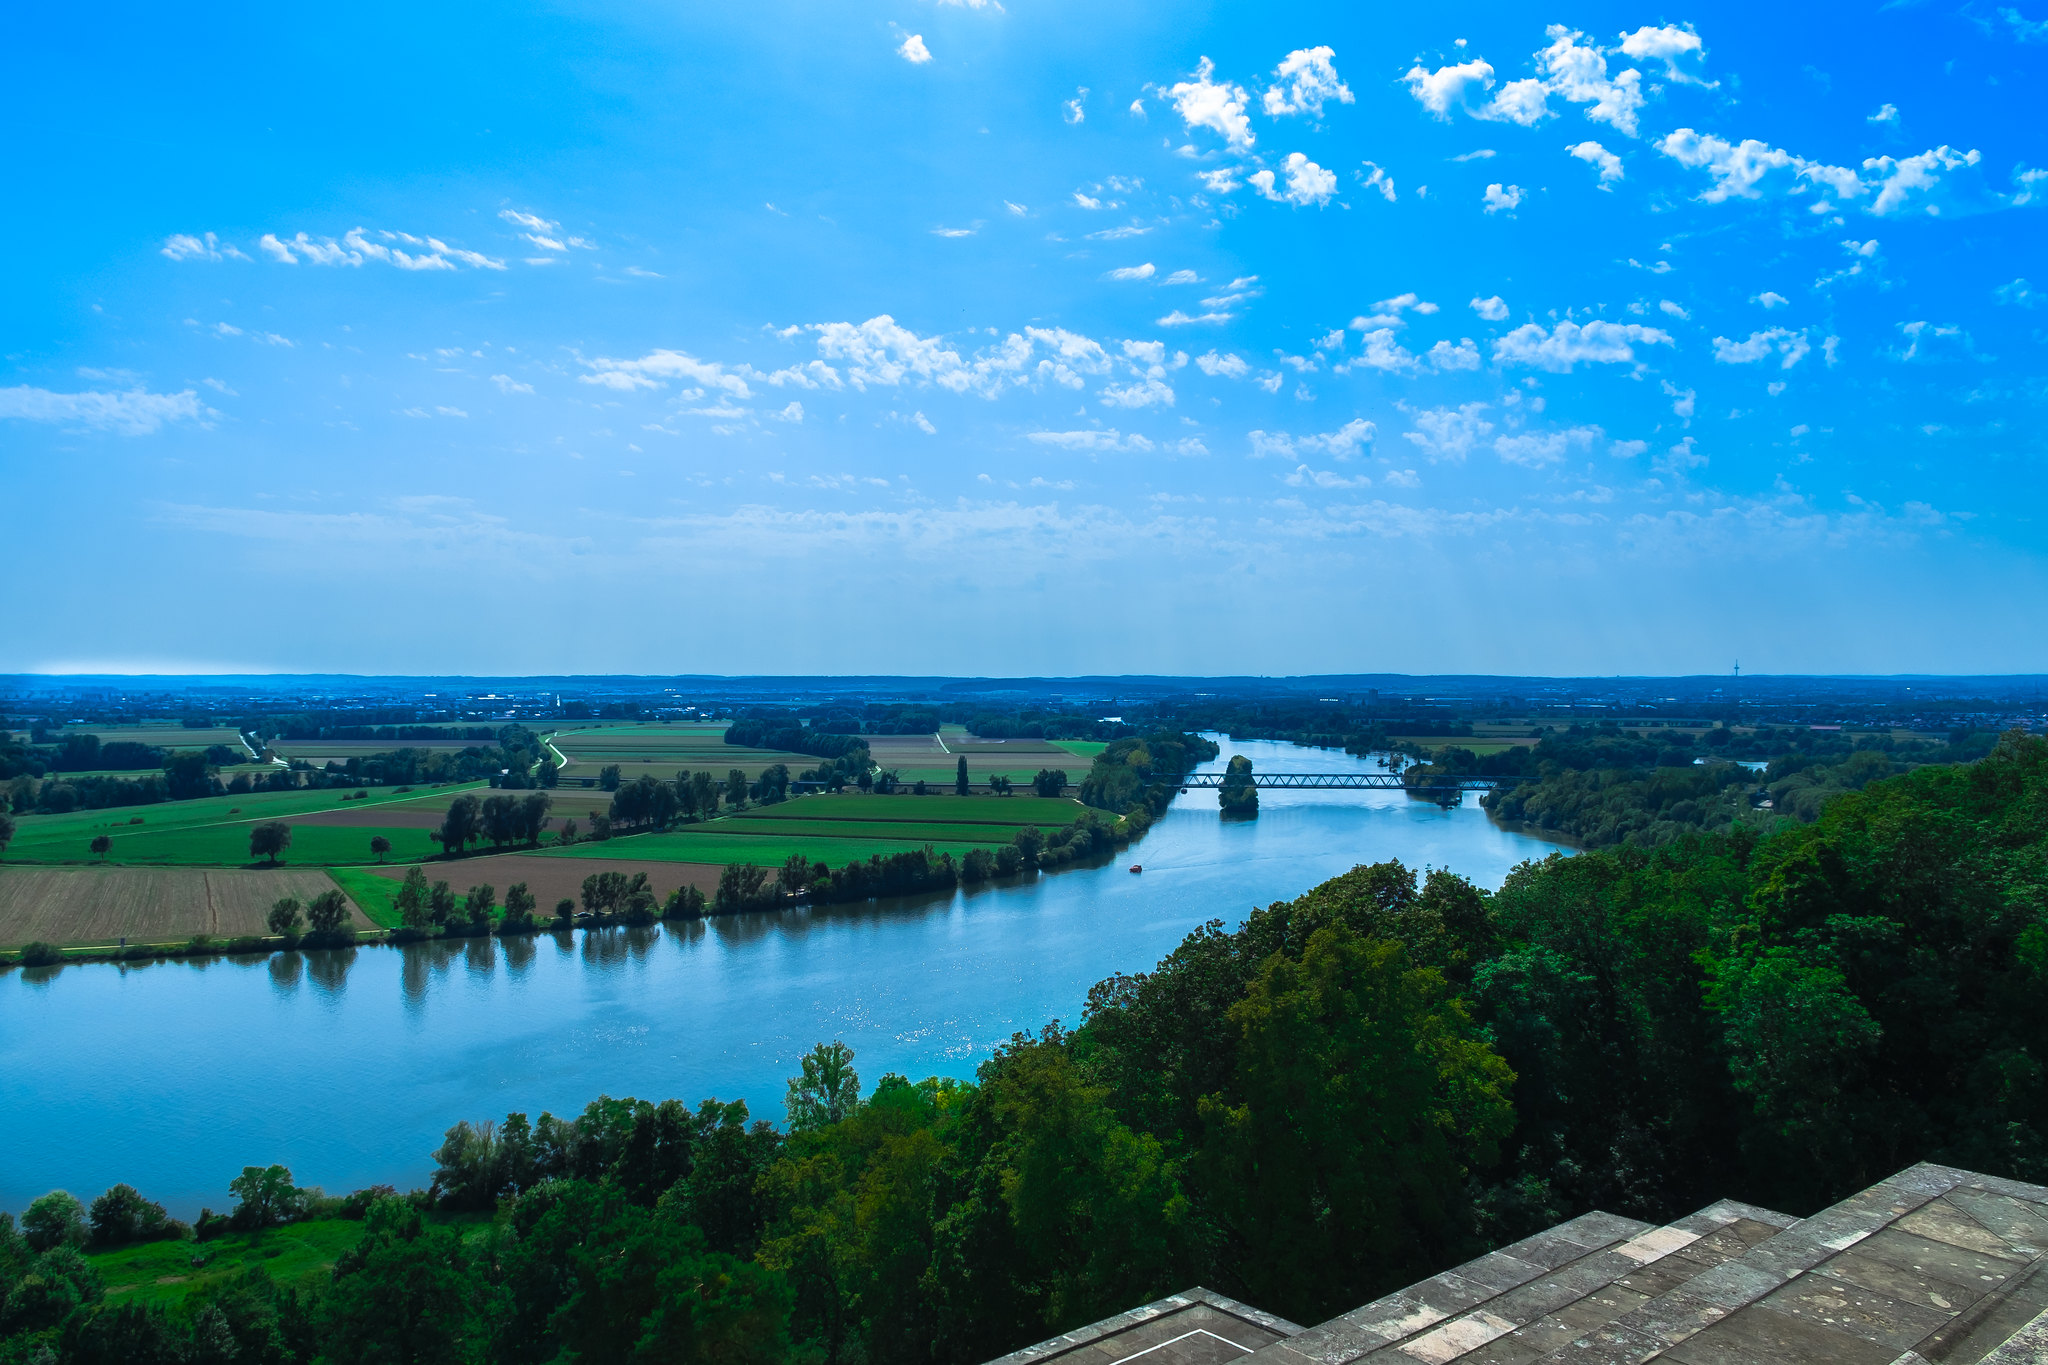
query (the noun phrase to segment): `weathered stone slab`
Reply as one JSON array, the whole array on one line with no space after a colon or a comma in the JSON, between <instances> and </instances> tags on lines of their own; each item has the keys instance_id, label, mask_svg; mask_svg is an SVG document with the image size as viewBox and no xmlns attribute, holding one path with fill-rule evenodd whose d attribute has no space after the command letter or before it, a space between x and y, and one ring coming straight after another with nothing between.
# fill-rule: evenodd
<instances>
[{"instance_id":1,"label":"weathered stone slab","mask_svg":"<svg viewBox=\"0 0 2048 1365\"><path fill-rule=\"evenodd\" d=\"M1905 1302L1870 1289L1822 1275L1803 1275L1761 1301L1765 1307L1863 1338L1896 1352L1909 1349L1953 1318L1955 1311Z\"/></svg>"},{"instance_id":2,"label":"weathered stone slab","mask_svg":"<svg viewBox=\"0 0 2048 1365\"><path fill-rule=\"evenodd\" d=\"M1783 1314L1756 1304L1717 1323L1712 1331L1701 1333L1665 1351L1664 1359L1685 1365L1832 1365L1890 1365L1899 1352L1823 1325Z\"/></svg>"}]
</instances>

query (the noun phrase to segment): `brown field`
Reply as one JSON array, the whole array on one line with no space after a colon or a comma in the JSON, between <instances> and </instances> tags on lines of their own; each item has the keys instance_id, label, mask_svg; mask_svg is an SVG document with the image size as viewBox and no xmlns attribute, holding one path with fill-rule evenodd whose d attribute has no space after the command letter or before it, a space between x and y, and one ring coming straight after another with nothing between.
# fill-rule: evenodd
<instances>
[{"instance_id":1,"label":"brown field","mask_svg":"<svg viewBox=\"0 0 2048 1365\"><path fill-rule=\"evenodd\" d=\"M695 885L707 893L715 891L721 870L718 865L649 860L570 858L513 854L466 858L456 865L436 865L429 869L430 880L448 879L460 893L472 885L487 883L493 887L501 904L507 887L523 880L536 898L541 915L552 914L554 905L564 897L579 899L583 879L598 872L617 871L629 876L645 872L660 901L683 884ZM393 866L360 869L402 882L408 868Z\"/></svg>"},{"instance_id":2,"label":"brown field","mask_svg":"<svg viewBox=\"0 0 2048 1365\"><path fill-rule=\"evenodd\" d=\"M274 901L289 894L305 901L336 886L324 871L284 868L257 871L180 868L66 867L0 867L0 943L15 945L37 940L63 944L112 945L122 938L144 943L180 941L201 933L223 938L267 934L265 917ZM373 927L358 909L350 920L360 928Z\"/></svg>"}]
</instances>

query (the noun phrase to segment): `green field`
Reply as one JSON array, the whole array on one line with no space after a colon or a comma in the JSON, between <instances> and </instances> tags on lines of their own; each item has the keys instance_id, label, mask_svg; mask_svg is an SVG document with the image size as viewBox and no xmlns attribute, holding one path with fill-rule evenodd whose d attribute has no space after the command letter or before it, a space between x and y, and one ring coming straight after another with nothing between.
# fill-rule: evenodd
<instances>
[{"instance_id":1,"label":"green field","mask_svg":"<svg viewBox=\"0 0 2048 1365\"><path fill-rule=\"evenodd\" d=\"M1077 756L1091 761L1108 747L1108 742L1069 740L1053 741L1059 747Z\"/></svg>"},{"instance_id":2,"label":"green field","mask_svg":"<svg viewBox=\"0 0 2048 1365\"><path fill-rule=\"evenodd\" d=\"M203 1243L178 1240L140 1244L88 1256L105 1285L109 1303L133 1302L167 1308L174 1307L193 1294L226 1289L250 1269L259 1267L281 1286L307 1288L324 1284L337 1258L359 1242L364 1225L359 1221L335 1219L291 1224L268 1230L259 1238L234 1233Z\"/></svg>"},{"instance_id":3,"label":"green field","mask_svg":"<svg viewBox=\"0 0 2048 1365\"><path fill-rule=\"evenodd\" d=\"M56 815L17 816L17 834L4 853L8 861L80 863L96 860L87 847L94 836L104 834L113 840L108 862L141 864L242 866L249 863L248 830L256 823L340 808L354 810L428 802L447 803L458 791L480 789L481 785L440 788L431 796L375 794L361 801L343 800L350 793L338 790L266 792ZM393 842L393 858L419 859L437 852L424 829L308 826L295 823L286 862L296 865L371 862L369 838L380 833Z\"/></svg>"},{"instance_id":4,"label":"green field","mask_svg":"<svg viewBox=\"0 0 2048 1365\"><path fill-rule=\"evenodd\" d=\"M1071 824L1086 808L1074 801L1058 798L970 796L900 797L813 795L665 833L628 836L544 851L545 855L591 859L641 859L717 864L740 862L777 867L794 853L833 865L939 844L957 856L973 845L993 847L1011 842L1019 828L1030 823L1049 830Z\"/></svg>"},{"instance_id":5,"label":"green field","mask_svg":"<svg viewBox=\"0 0 2048 1365\"><path fill-rule=\"evenodd\" d=\"M667 780L681 769L710 770L722 775L733 768L740 768L750 780L778 762L795 772L816 766L819 760L803 754L732 746L723 742L724 722L711 723L625 724L580 728L555 734L550 743L570 762L563 772L564 782L595 778L602 767L617 764L626 780L648 774Z\"/></svg>"},{"instance_id":6,"label":"green field","mask_svg":"<svg viewBox=\"0 0 2048 1365\"><path fill-rule=\"evenodd\" d=\"M145 744L172 750L187 749L203 749L217 744L243 750L243 742L238 732L231 728L187 729L177 724L145 724L133 726L68 726L52 733L59 740L63 735L89 733L98 736L102 742L123 741Z\"/></svg>"}]
</instances>

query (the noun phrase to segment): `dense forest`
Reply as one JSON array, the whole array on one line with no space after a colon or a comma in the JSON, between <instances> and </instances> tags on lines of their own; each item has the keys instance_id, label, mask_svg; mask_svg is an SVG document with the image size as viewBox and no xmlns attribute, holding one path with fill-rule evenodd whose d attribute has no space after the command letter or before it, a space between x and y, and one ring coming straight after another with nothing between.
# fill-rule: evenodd
<instances>
[{"instance_id":1,"label":"dense forest","mask_svg":"<svg viewBox=\"0 0 2048 1365\"><path fill-rule=\"evenodd\" d=\"M974 1362L1197 1282L1303 1322L1315 1322L1482 1250L1592 1207L1663 1221L1726 1195L1802 1215L1922 1158L2038 1182L2048 1173L2048 740L2011 732L1976 763L1922 765L1833 796L1814 821L1763 834L1745 825L1522 865L1491 895L1449 872L1366 865L1228 927L1206 924L1149 973L1100 982L1078 1022L1015 1036L966 1081L886 1076L864 1090L846 1048L825 1044L805 1058L779 1129L733 1105L598 1099L581 1116L459 1123L447 1133L429 1190L331 1199L293 1189L282 1167L246 1169L234 1213L183 1230L129 1190L91 1205L52 1194L0 1230L0 1360ZM362 1235L319 1285L281 1288L259 1271L168 1313L108 1299L89 1253L134 1236L244 1236L295 1218L359 1219Z\"/></svg>"}]
</instances>

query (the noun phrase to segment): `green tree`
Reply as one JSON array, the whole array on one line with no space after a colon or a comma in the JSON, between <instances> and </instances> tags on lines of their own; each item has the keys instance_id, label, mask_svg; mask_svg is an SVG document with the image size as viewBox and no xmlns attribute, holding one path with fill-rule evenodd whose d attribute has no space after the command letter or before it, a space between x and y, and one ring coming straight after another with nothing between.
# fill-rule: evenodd
<instances>
[{"instance_id":1,"label":"green tree","mask_svg":"<svg viewBox=\"0 0 2048 1365\"><path fill-rule=\"evenodd\" d=\"M0 810L0 856L4 856L6 846L13 838L18 827L12 815L4 810Z\"/></svg>"},{"instance_id":2,"label":"green tree","mask_svg":"<svg viewBox=\"0 0 2048 1365\"><path fill-rule=\"evenodd\" d=\"M777 880L779 891L785 896L800 896L809 892L813 877L813 865L808 857L802 854L792 854L778 871Z\"/></svg>"},{"instance_id":3,"label":"green tree","mask_svg":"<svg viewBox=\"0 0 2048 1365\"><path fill-rule=\"evenodd\" d=\"M423 870L418 866L409 868L394 901L394 907L399 914L401 926L409 930L424 930L432 925L431 891Z\"/></svg>"},{"instance_id":4,"label":"green tree","mask_svg":"<svg viewBox=\"0 0 2048 1365\"><path fill-rule=\"evenodd\" d=\"M692 772L690 779L690 784L699 818L710 819L718 814L719 798L719 785L713 773L705 770Z\"/></svg>"},{"instance_id":5,"label":"green tree","mask_svg":"<svg viewBox=\"0 0 2048 1365\"><path fill-rule=\"evenodd\" d=\"M103 861L111 848L111 837L101 834L93 837L90 842L90 852Z\"/></svg>"},{"instance_id":6,"label":"green tree","mask_svg":"<svg viewBox=\"0 0 2048 1365\"><path fill-rule=\"evenodd\" d=\"M462 854L469 844L483 838L482 817L482 804L475 795L465 794L456 797L445 814L440 828L431 835L442 847L445 853L452 856Z\"/></svg>"},{"instance_id":7,"label":"green tree","mask_svg":"<svg viewBox=\"0 0 2048 1365\"><path fill-rule=\"evenodd\" d=\"M109 1248L161 1237L173 1230L174 1224L161 1204L146 1199L129 1184L116 1184L94 1201L89 1212L92 1242L96 1247Z\"/></svg>"},{"instance_id":8,"label":"green tree","mask_svg":"<svg viewBox=\"0 0 2048 1365\"><path fill-rule=\"evenodd\" d=\"M1234 755L1230 760L1218 792L1219 806L1227 814L1256 814L1259 806L1257 789L1253 777L1253 768L1250 760L1242 755Z\"/></svg>"},{"instance_id":9,"label":"green tree","mask_svg":"<svg viewBox=\"0 0 2048 1365\"><path fill-rule=\"evenodd\" d=\"M1464 1251L1466 1193L1473 1168L1490 1165L1513 1125L1512 1071L1491 1051L1437 970L1413 966L1400 942L1362 937L1340 923L1315 930L1298 959L1279 952L1268 958L1228 1017L1238 1033L1233 1084L1199 1105L1205 1131L1195 1174L1237 1258L1249 1298L1314 1321L1367 1293L1417 1277Z\"/></svg>"},{"instance_id":10,"label":"green tree","mask_svg":"<svg viewBox=\"0 0 2048 1365\"><path fill-rule=\"evenodd\" d=\"M786 1105L790 1132L798 1132L839 1122L858 1110L860 1102L859 1079L852 1066L855 1056L854 1050L839 1040L829 1044L819 1044L801 1059L801 1075L788 1081Z\"/></svg>"},{"instance_id":11,"label":"green tree","mask_svg":"<svg viewBox=\"0 0 2048 1365\"><path fill-rule=\"evenodd\" d=\"M329 889L312 898L307 907L307 917L312 930L322 934L332 934L341 929L349 914L349 902L339 889Z\"/></svg>"},{"instance_id":12,"label":"green tree","mask_svg":"<svg viewBox=\"0 0 2048 1365\"><path fill-rule=\"evenodd\" d=\"M746 806L749 785L742 770L738 768L731 768L727 775L724 794L726 803L737 810Z\"/></svg>"},{"instance_id":13,"label":"green tree","mask_svg":"<svg viewBox=\"0 0 2048 1365\"><path fill-rule=\"evenodd\" d=\"M955 784L955 794L963 796L970 794L971 787L966 756L963 754L957 757Z\"/></svg>"},{"instance_id":14,"label":"green tree","mask_svg":"<svg viewBox=\"0 0 2048 1365\"><path fill-rule=\"evenodd\" d=\"M275 901L266 918L266 923L270 933L294 941L299 935L302 923L301 904L295 897L285 897Z\"/></svg>"},{"instance_id":15,"label":"green tree","mask_svg":"<svg viewBox=\"0 0 2048 1365\"><path fill-rule=\"evenodd\" d=\"M30 1250L42 1252L61 1246L83 1247L88 1237L84 1205L68 1192L56 1189L30 1202L21 1219L22 1234Z\"/></svg>"},{"instance_id":16,"label":"green tree","mask_svg":"<svg viewBox=\"0 0 2048 1365\"><path fill-rule=\"evenodd\" d=\"M249 836L249 848L251 857L264 857L274 866L283 852L290 847L292 834L291 827L283 821L260 822L251 828Z\"/></svg>"},{"instance_id":17,"label":"green tree","mask_svg":"<svg viewBox=\"0 0 2048 1365\"><path fill-rule=\"evenodd\" d=\"M395 1365L466 1365L480 1356L482 1326L477 1315L482 1299L476 1268L455 1228L431 1225L404 1198L377 1199L364 1214L362 1239L334 1265L331 1288L314 1305L316 1332L325 1359Z\"/></svg>"},{"instance_id":18,"label":"green tree","mask_svg":"<svg viewBox=\"0 0 2048 1365\"><path fill-rule=\"evenodd\" d=\"M370 850L380 863L384 862L392 847L391 842L388 837L381 835L374 835L370 841Z\"/></svg>"},{"instance_id":19,"label":"green tree","mask_svg":"<svg viewBox=\"0 0 2048 1365\"><path fill-rule=\"evenodd\" d=\"M445 880L437 880L432 883L428 896L429 918L434 925L445 926L452 920L457 907L457 897L450 883Z\"/></svg>"},{"instance_id":20,"label":"green tree","mask_svg":"<svg viewBox=\"0 0 2048 1365\"><path fill-rule=\"evenodd\" d=\"M504 902L503 929L508 932L522 931L533 927L538 900L529 890L526 882L518 882L508 887Z\"/></svg>"},{"instance_id":21,"label":"green tree","mask_svg":"<svg viewBox=\"0 0 2048 1365\"><path fill-rule=\"evenodd\" d=\"M496 889L490 884L486 883L473 886L466 893L464 907L467 918L472 926L480 931L488 930L496 909Z\"/></svg>"},{"instance_id":22,"label":"green tree","mask_svg":"<svg viewBox=\"0 0 2048 1365\"><path fill-rule=\"evenodd\" d=\"M1041 769L1034 778L1033 784L1035 793L1042 797L1057 797L1063 794L1068 782L1068 774L1063 770Z\"/></svg>"},{"instance_id":23,"label":"green tree","mask_svg":"<svg viewBox=\"0 0 2048 1365\"><path fill-rule=\"evenodd\" d=\"M622 774L620 765L616 764L602 766L598 780L600 789L609 792L617 790L621 784Z\"/></svg>"},{"instance_id":24,"label":"green tree","mask_svg":"<svg viewBox=\"0 0 2048 1365\"><path fill-rule=\"evenodd\" d=\"M546 790L529 793L521 800L518 826L519 832L529 846L537 847L552 818L549 813L552 805L552 798ZM554 783L543 783L544 788Z\"/></svg>"},{"instance_id":25,"label":"green tree","mask_svg":"<svg viewBox=\"0 0 2048 1365\"><path fill-rule=\"evenodd\" d=\"M290 1169L274 1163L268 1167L245 1166L241 1175L230 1182L229 1189L239 1201L230 1216L238 1228L258 1231L292 1221L303 1214L307 1200L306 1193L293 1185Z\"/></svg>"}]
</instances>

